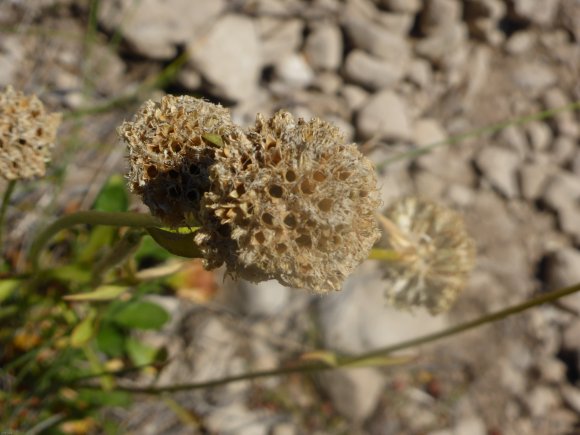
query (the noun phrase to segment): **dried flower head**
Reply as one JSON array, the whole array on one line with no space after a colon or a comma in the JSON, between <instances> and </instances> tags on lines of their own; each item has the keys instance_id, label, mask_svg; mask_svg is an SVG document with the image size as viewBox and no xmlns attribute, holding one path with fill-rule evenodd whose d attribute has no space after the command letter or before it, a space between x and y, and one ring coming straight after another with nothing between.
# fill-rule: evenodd
<instances>
[{"instance_id":1,"label":"dried flower head","mask_svg":"<svg viewBox=\"0 0 580 435\"><path fill-rule=\"evenodd\" d=\"M35 95L26 96L9 86L0 95L0 176L7 180L26 179L36 176L45 176L46 164L50 159L56 136L56 133L62 118L60 113L47 113L42 103Z\"/></svg>"},{"instance_id":2,"label":"dried flower head","mask_svg":"<svg viewBox=\"0 0 580 435\"><path fill-rule=\"evenodd\" d=\"M448 310L464 287L475 260L475 249L473 241L466 232L462 217L456 212L427 200L411 197L398 200L378 219L386 232L381 240L381 246L394 250L401 256L400 261L389 263L386 269L386 278L388 282L386 293L388 302L399 308L425 307L431 314L437 314Z\"/></svg>"},{"instance_id":3,"label":"dried flower head","mask_svg":"<svg viewBox=\"0 0 580 435\"><path fill-rule=\"evenodd\" d=\"M130 168L128 176L130 189L141 197L152 213L168 225L175 226L186 224L189 216L197 218L201 198L210 187L208 169L213 163L215 149L225 144L243 139L243 131L232 123L229 111L223 107L189 96L176 96L168 95L163 97L159 103L148 101L142 105L132 122L124 122L117 131L121 137L128 144Z\"/></svg>"},{"instance_id":4,"label":"dried flower head","mask_svg":"<svg viewBox=\"0 0 580 435\"><path fill-rule=\"evenodd\" d=\"M285 285L323 292L339 289L344 279L366 256L379 235L374 214L379 204L376 176L371 162L362 155L354 144L346 144L339 129L319 119L308 121L294 119L291 114L281 111L267 121L259 114L255 125L247 134L249 142L228 143L215 152L215 165L210 168L211 188L202 201L202 226L196 238L205 255L208 267L215 267L225 262L230 273L255 282L274 278Z\"/></svg>"}]
</instances>

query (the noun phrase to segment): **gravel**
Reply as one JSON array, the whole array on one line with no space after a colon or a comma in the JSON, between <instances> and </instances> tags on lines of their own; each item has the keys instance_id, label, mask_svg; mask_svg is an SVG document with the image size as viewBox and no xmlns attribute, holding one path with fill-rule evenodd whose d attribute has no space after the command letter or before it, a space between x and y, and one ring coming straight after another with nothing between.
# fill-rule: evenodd
<instances>
[{"instance_id":1,"label":"gravel","mask_svg":"<svg viewBox=\"0 0 580 435\"><path fill-rule=\"evenodd\" d=\"M203 39L196 39L189 41L188 48L191 58L191 63L209 83L214 93L224 98L236 101L247 99L255 94L262 64L258 34L253 20L241 15L226 15L219 19Z\"/></svg>"},{"instance_id":2,"label":"gravel","mask_svg":"<svg viewBox=\"0 0 580 435\"><path fill-rule=\"evenodd\" d=\"M236 123L253 124L257 111L268 115L283 107L302 117L317 116L337 124L376 163L384 207L400 196L412 194L429 197L463 211L478 251L477 269L450 315L435 318L421 312L401 312L385 306L379 262L365 262L340 293L319 297L270 282L258 284L217 280L220 291L207 305L186 303L170 295L161 301L176 315L170 330L142 335L153 344L166 343L171 361L158 373L160 385L205 380L250 370L292 364L309 351L322 348L351 353L362 352L435 331L530 298L538 293L580 282L580 123L577 111L562 111L547 119L526 120L491 134L481 128L547 110L559 109L579 98L577 82L580 6L575 0L316 0L260 0L227 2L223 0L114 0L99 3L96 37L87 50L85 6L53 0L40 2L0 2L0 25L21 27L0 39L0 87L9 84L36 92L53 108L94 107L140 88L186 50L187 63L163 90L198 95L231 108ZM413 366L328 372L314 381L301 376L244 382L206 392L176 396L176 401L199 416L209 431L234 434L371 433L485 434L498 432L525 434L573 433L578 424L578 389L568 375L578 372L577 360L580 347L580 297L573 295L561 301L561 308L548 306L467 334L421 350ZM108 173L124 171L123 152L92 148L72 156L66 171L59 161L55 170L65 173L61 189L45 190L35 196L27 187L17 191L17 201L33 201L9 212L10 237L29 237L35 221L53 218L54 208L44 210L47 203L91 205L84 185L101 184ZM166 408L139 400L128 412L132 433L160 433L182 425ZM85 119L78 144L116 144L114 129L129 111ZM462 140L416 157L386 163L418 148L462 136ZM63 146L71 124L63 128ZM119 48L111 42L119 34Z\"/></svg>"},{"instance_id":3,"label":"gravel","mask_svg":"<svg viewBox=\"0 0 580 435\"><path fill-rule=\"evenodd\" d=\"M412 136L411 119L410 121L405 102L394 92L390 90L383 90L371 96L365 104L360 109L357 119L357 128L360 135L364 138L370 138L377 137L383 139L397 141L397 140L406 141L410 140Z\"/></svg>"}]
</instances>

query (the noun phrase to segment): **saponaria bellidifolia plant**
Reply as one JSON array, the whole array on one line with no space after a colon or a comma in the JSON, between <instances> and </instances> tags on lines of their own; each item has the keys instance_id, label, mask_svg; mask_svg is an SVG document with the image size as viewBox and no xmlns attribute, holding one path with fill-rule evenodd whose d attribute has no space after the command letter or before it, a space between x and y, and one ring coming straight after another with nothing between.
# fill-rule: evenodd
<instances>
[{"instance_id":1,"label":"saponaria bellidifolia plant","mask_svg":"<svg viewBox=\"0 0 580 435\"><path fill-rule=\"evenodd\" d=\"M384 231L378 246L395 251L399 258L396 262L385 263L384 276L387 282L386 294L388 303L402 309L411 309L415 307L422 307L435 315L448 310L465 286L468 276L474 265L475 259L475 245L465 228L462 216L457 212L428 200L415 197L408 197L398 200L386 209L383 215L379 215L379 221Z\"/></svg>"},{"instance_id":2,"label":"saponaria bellidifolia plant","mask_svg":"<svg viewBox=\"0 0 580 435\"><path fill-rule=\"evenodd\" d=\"M62 117L60 113L48 113L41 102L35 95L27 96L9 86L0 95L0 177L11 181L21 179L27 179L45 175L46 164L50 159L56 136Z\"/></svg>"},{"instance_id":3,"label":"saponaria bellidifolia plant","mask_svg":"<svg viewBox=\"0 0 580 435\"><path fill-rule=\"evenodd\" d=\"M128 147L130 166L128 177L130 190L140 195L153 214L169 227L197 226L194 240L209 269L225 265L230 275L257 282L274 278L286 286L310 289L318 293L339 290L346 277L364 260L379 237L376 214L380 203L375 172L372 163L359 152L355 144L347 144L338 127L317 118L307 122L281 110L269 119L258 115L254 126L245 130L233 123L228 109L193 97L167 95L158 103L146 101L131 122L124 122L117 131ZM459 214L425 200L406 198L394 204L378 219L385 232L379 246L396 254L385 266L387 301L400 308L424 307L434 315L447 310L460 292L474 263L474 248ZM44 174L61 118L60 113L48 114L36 96L26 97L9 87L0 97L0 175L10 180Z\"/></svg>"},{"instance_id":4,"label":"saponaria bellidifolia plant","mask_svg":"<svg viewBox=\"0 0 580 435\"><path fill-rule=\"evenodd\" d=\"M319 293L337 290L356 266L368 257L383 260L387 301L401 309L424 308L434 315L448 310L463 288L475 261L474 241L467 234L461 215L428 200L412 197L397 200L381 215L375 212L380 204L373 164L331 124L316 118L307 122L281 110L269 119L258 115L254 126L244 130L233 123L227 109L189 96L166 96L159 103L145 102L132 121L120 125L119 134L129 147L129 188L140 196L156 218L140 213L88 211L73 213L56 220L37 236L29 250L33 273L38 271L38 254L49 239L60 230L81 223L151 228L161 223L171 227L196 227L193 240L209 269L225 264L230 274L253 281L275 278L285 285L311 289ZM0 226L15 180L44 175L61 117L58 113L48 114L36 96L26 97L9 87L0 96L0 176L10 181L0 209ZM376 357L453 335L518 313L540 304L580 291L580 284L555 291L449 329L357 356L336 358L336 367L370 363L376 365ZM92 314L76 325L69 341L62 336L62 343L84 345L92 339L96 310L91 309ZM114 300L125 287L105 285L90 296ZM285 369L248 373L247 379L289 373ZM308 366L296 365L295 372L329 369L326 362ZM205 383L168 387L172 391L206 387ZM131 255L134 245L123 237L125 256ZM217 381L214 385L243 379L237 375ZM67 330L76 316L71 309L66 317ZM159 392L163 389L129 389L125 391ZM118 249L113 248L113 261L119 262ZM20 346L33 351L37 343ZM380 235L379 226L384 230L378 245L372 249ZM26 279L13 279L18 288ZM84 388L101 388L91 384L83 384ZM35 275L30 285L39 284ZM88 380L84 370L80 380ZM143 232L137 229L137 242ZM63 354L69 366L69 354Z\"/></svg>"},{"instance_id":5,"label":"saponaria bellidifolia plant","mask_svg":"<svg viewBox=\"0 0 580 435\"><path fill-rule=\"evenodd\" d=\"M228 111L220 106L187 96L165 96L159 104L146 102L131 122L125 122L119 129L119 134L129 146L129 188L140 195L153 214L172 227L186 224L192 215L199 225L195 240L203 253L206 266L213 269L225 263L229 274L256 282L274 278L285 285L310 289L320 293L340 289L342 282L368 254L379 235L374 214L380 203L373 164L357 150L356 145L346 143L339 129L317 118L307 122L282 111L267 119L258 114L255 126L245 131L233 124Z\"/></svg>"}]
</instances>

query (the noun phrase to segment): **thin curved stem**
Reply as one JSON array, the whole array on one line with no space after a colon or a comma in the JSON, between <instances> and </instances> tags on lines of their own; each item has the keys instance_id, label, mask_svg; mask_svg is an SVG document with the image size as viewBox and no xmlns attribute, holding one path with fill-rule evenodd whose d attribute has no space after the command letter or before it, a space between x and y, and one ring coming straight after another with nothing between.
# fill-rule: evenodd
<instances>
[{"instance_id":1,"label":"thin curved stem","mask_svg":"<svg viewBox=\"0 0 580 435\"><path fill-rule=\"evenodd\" d=\"M429 343L473 329L483 325L495 322L525 311L531 308L545 303L554 301L574 293L580 291L580 282L579 284L545 293L530 300L483 316L477 319L463 323L436 333L430 334L372 351L359 356L349 358L349 363L356 363L366 359L370 359L389 354L398 351Z\"/></svg>"},{"instance_id":2,"label":"thin curved stem","mask_svg":"<svg viewBox=\"0 0 580 435\"><path fill-rule=\"evenodd\" d=\"M5 192L3 196L1 205L0 206L0 251L2 246L2 238L4 226L4 221L10 200L15 188L16 180L9 181Z\"/></svg>"},{"instance_id":3,"label":"thin curved stem","mask_svg":"<svg viewBox=\"0 0 580 435\"><path fill-rule=\"evenodd\" d=\"M134 393L149 394L169 393L189 390L193 390L217 387L239 381L243 381L261 378L279 376L288 374L316 372L328 370L335 368L335 366L331 366L326 364L318 362L287 367L241 374L210 381L188 384L183 384L160 387L130 387L116 386L114 391L122 391ZM80 385L79 388L96 389L100 389L99 385Z\"/></svg>"},{"instance_id":4,"label":"thin curved stem","mask_svg":"<svg viewBox=\"0 0 580 435\"><path fill-rule=\"evenodd\" d=\"M321 362L302 364L294 366L247 373L199 383L184 384L162 387L127 387L117 386L115 390L135 393L152 394L209 388L240 381L277 376L295 373L304 373L324 371L336 368L343 368L356 364L360 368L366 360L372 361L378 357L386 356L394 352L433 342L468 331L477 327L497 321L522 312L535 306L550 302L571 294L580 291L580 284L572 286L560 289L543 294L530 300L455 326L435 333L409 340L359 355L338 357L336 365L329 365ZM99 389L97 385L83 385L82 388Z\"/></svg>"},{"instance_id":5,"label":"thin curved stem","mask_svg":"<svg viewBox=\"0 0 580 435\"><path fill-rule=\"evenodd\" d=\"M163 224L151 215L138 213L126 212L81 211L61 217L46 228L36 237L31 246L29 253L29 258L34 271L38 270L40 253L44 247L52 237L62 230L81 224L102 225L124 227L140 227L142 228L163 226Z\"/></svg>"},{"instance_id":6,"label":"thin curved stem","mask_svg":"<svg viewBox=\"0 0 580 435\"><path fill-rule=\"evenodd\" d=\"M186 63L188 59L188 52L185 51L163 69L160 73L143 81L141 85L131 93L114 98L103 103L92 107L82 108L64 114L64 119L72 119L89 115L94 115L108 112L113 109L126 106L137 101L140 94L149 90L162 87L172 80Z\"/></svg>"},{"instance_id":7,"label":"thin curved stem","mask_svg":"<svg viewBox=\"0 0 580 435\"><path fill-rule=\"evenodd\" d=\"M428 153L434 149L446 145L453 145L467 139L485 134L494 134L510 126L515 126L524 125L532 121L548 119L553 117L562 112L575 111L580 110L580 101L576 101L562 107L547 110L510 120L489 125L450 137L447 139L423 146L410 151L406 151L396 155L383 161L377 165L377 169L382 169L387 166L400 160L408 159L412 159L424 154Z\"/></svg>"}]
</instances>

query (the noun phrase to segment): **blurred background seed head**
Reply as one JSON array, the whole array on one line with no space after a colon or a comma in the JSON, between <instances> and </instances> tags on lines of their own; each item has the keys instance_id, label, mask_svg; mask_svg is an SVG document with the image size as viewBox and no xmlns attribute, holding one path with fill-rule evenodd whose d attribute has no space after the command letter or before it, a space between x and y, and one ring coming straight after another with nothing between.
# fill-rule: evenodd
<instances>
[{"instance_id":1,"label":"blurred background seed head","mask_svg":"<svg viewBox=\"0 0 580 435\"><path fill-rule=\"evenodd\" d=\"M401 260L385 264L384 275L387 282L385 294L389 303L399 308L406 309L421 307L435 315L448 310L467 284L467 280L475 262L475 245L465 228L462 216L458 213L432 201L415 197L408 197L395 201L378 219L385 231L379 245L397 252Z\"/></svg>"},{"instance_id":2,"label":"blurred background seed head","mask_svg":"<svg viewBox=\"0 0 580 435\"><path fill-rule=\"evenodd\" d=\"M62 118L60 113L48 113L39 99L35 95L27 96L9 86L0 95L0 176L7 180L26 179L45 175L46 163L50 161L52 149L56 138L56 134Z\"/></svg>"}]
</instances>

